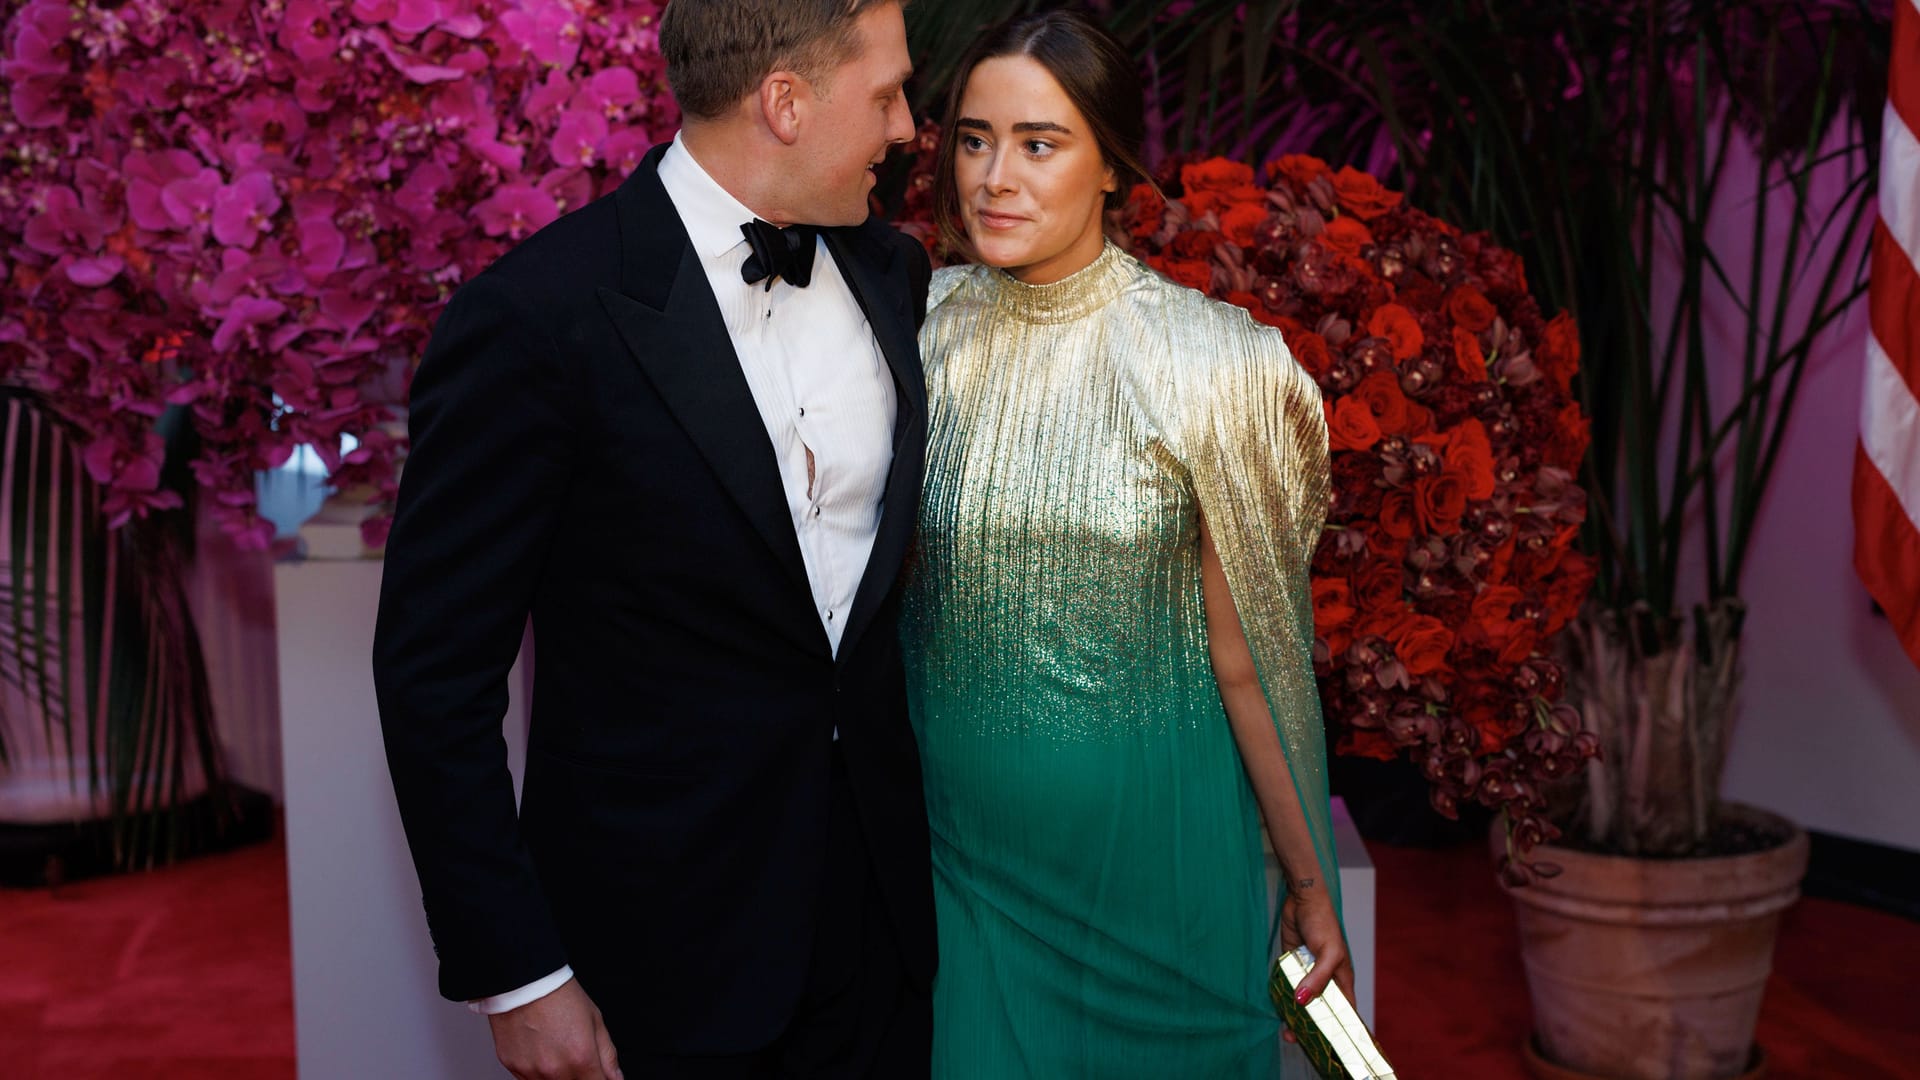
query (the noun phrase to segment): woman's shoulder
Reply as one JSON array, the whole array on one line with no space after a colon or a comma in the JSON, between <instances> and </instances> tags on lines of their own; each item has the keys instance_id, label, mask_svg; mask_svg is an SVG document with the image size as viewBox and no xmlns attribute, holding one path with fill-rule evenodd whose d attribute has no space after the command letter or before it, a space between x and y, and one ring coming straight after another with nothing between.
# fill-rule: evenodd
<instances>
[{"instance_id":1,"label":"woman's shoulder","mask_svg":"<svg viewBox=\"0 0 1920 1080\"><path fill-rule=\"evenodd\" d=\"M1256 320L1248 310L1172 280L1157 271L1150 271L1141 277L1140 289L1154 299L1183 363L1189 370L1216 371L1221 368L1263 369L1274 379L1282 380L1306 373L1297 366L1282 330Z\"/></svg>"},{"instance_id":2,"label":"woman's shoulder","mask_svg":"<svg viewBox=\"0 0 1920 1080\"><path fill-rule=\"evenodd\" d=\"M967 291L967 286L976 283L985 269L977 265L964 263L938 268L933 271L928 292L927 309L930 316L946 302Z\"/></svg>"}]
</instances>

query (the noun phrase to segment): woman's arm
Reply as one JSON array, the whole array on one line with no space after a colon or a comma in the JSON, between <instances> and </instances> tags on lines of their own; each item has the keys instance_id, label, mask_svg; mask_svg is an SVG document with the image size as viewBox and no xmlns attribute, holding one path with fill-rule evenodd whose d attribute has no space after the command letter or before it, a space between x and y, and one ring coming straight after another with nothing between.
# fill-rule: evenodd
<instances>
[{"instance_id":1,"label":"woman's arm","mask_svg":"<svg viewBox=\"0 0 1920 1080\"><path fill-rule=\"evenodd\" d=\"M1285 886L1282 913L1282 945L1290 949L1304 942L1313 953L1317 964L1300 990L1302 1003L1317 996L1334 979L1350 1001L1354 1000L1353 975L1344 936L1328 882L1323 880L1318 856L1243 628L1205 518L1201 523L1202 577L1211 661L1227 715L1271 841L1280 862Z\"/></svg>"}]
</instances>

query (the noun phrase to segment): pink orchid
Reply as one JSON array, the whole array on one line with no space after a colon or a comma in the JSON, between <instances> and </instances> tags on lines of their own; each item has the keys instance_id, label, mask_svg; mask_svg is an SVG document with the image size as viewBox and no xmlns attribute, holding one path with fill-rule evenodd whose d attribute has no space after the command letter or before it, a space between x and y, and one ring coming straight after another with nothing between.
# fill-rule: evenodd
<instances>
[{"instance_id":1,"label":"pink orchid","mask_svg":"<svg viewBox=\"0 0 1920 1080\"><path fill-rule=\"evenodd\" d=\"M391 41L386 33L376 30L370 30L365 33L365 38L374 45L389 62L411 82L419 84L429 84L458 79L465 73L461 68L440 64L424 62L405 53Z\"/></svg>"},{"instance_id":2,"label":"pink orchid","mask_svg":"<svg viewBox=\"0 0 1920 1080\"><path fill-rule=\"evenodd\" d=\"M339 13L321 0L290 0L286 7L278 40L299 60L308 63L334 57L340 46Z\"/></svg>"},{"instance_id":3,"label":"pink orchid","mask_svg":"<svg viewBox=\"0 0 1920 1080\"><path fill-rule=\"evenodd\" d=\"M500 16L501 24L518 44L532 54L540 63L563 69L571 68L579 56L583 31L578 15L563 5L549 0L534 11L509 11Z\"/></svg>"},{"instance_id":4,"label":"pink orchid","mask_svg":"<svg viewBox=\"0 0 1920 1080\"><path fill-rule=\"evenodd\" d=\"M394 13L385 20L392 30L404 38L411 38L436 28L457 38L471 39L483 33L487 23L470 9L470 5L462 0L398 0L392 5Z\"/></svg>"},{"instance_id":5,"label":"pink orchid","mask_svg":"<svg viewBox=\"0 0 1920 1080\"><path fill-rule=\"evenodd\" d=\"M160 202L171 221L172 227L182 231L192 231L210 225L213 216L214 199L221 187L220 173L212 169L202 169L192 176L171 181L161 189Z\"/></svg>"},{"instance_id":6,"label":"pink orchid","mask_svg":"<svg viewBox=\"0 0 1920 1080\"><path fill-rule=\"evenodd\" d=\"M453 181L453 173L446 167L435 161L428 161L414 168L395 195L394 204L417 223L431 218L438 210L441 197Z\"/></svg>"},{"instance_id":7,"label":"pink orchid","mask_svg":"<svg viewBox=\"0 0 1920 1080\"><path fill-rule=\"evenodd\" d=\"M136 0L78 6L69 0L15 0L0 39L0 118L36 165L12 178L12 199L0 198L0 376L39 388L88 435L115 522L164 509L174 497L151 486L150 424L168 405L186 406L202 441L191 471L220 523L250 544L272 536L251 502L254 471L281 463L302 442L336 446L330 476L390 500L403 439L380 432L448 295L517 240L618 183L649 146L671 136L678 115L664 84L656 34L660 4L640 0L282 0L266 7L229 0ZM336 449L347 434L362 441L347 461Z\"/></svg>"},{"instance_id":8,"label":"pink orchid","mask_svg":"<svg viewBox=\"0 0 1920 1080\"><path fill-rule=\"evenodd\" d=\"M399 9L398 0L353 0L349 8L355 19L366 24L375 24L387 22L395 16Z\"/></svg>"},{"instance_id":9,"label":"pink orchid","mask_svg":"<svg viewBox=\"0 0 1920 1080\"><path fill-rule=\"evenodd\" d=\"M574 110L563 115L551 141L549 149L555 161L564 165L576 165L583 168L593 166L599 158L600 149L608 136L608 125L605 116L594 111Z\"/></svg>"},{"instance_id":10,"label":"pink orchid","mask_svg":"<svg viewBox=\"0 0 1920 1080\"><path fill-rule=\"evenodd\" d=\"M115 225L83 205L80 197L73 189L63 186L51 188L44 194L44 211L28 220L24 232L26 246L43 254L57 257L70 251L93 253L99 250L107 233Z\"/></svg>"},{"instance_id":11,"label":"pink orchid","mask_svg":"<svg viewBox=\"0 0 1920 1080\"><path fill-rule=\"evenodd\" d=\"M603 157L612 174L610 178L617 187L618 180L632 172L655 143L653 139L645 129L636 126L625 128L610 135L603 146Z\"/></svg>"},{"instance_id":12,"label":"pink orchid","mask_svg":"<svg viewBox=\"0 0 1920 1080\"><path fill-rule=\"evenodd\" d=\"M628 108L642 101L643 97L638 75L630 68L608 68L595 73L582 89L579 104L598 109L611 120L624 116Z\"/></svg>"},{"instance_id":13,"label":"pink orchid","mask_svg":"<svg viewBox=\"0 0 1920 1080\"><path fill-rule=\"evenodd\" d=\"M228 308L226 314L212 339L212 347L217 352L228 352L239 340L258 340L254 329L279 317L286 312L286 306L278 301L257 298L243 297L235 300Z\"/></svg>"},{"instance_id":14,"label":"pink orchid","mask_svg":"<svg viewBox=\"0 0 1920 1080\"><path fill-rule=\"evenodd\" d=\"M516 242L557 218L558 210L554 198L532 186L524 184L506 185L475 207L474 213L479 218L486 233L491 236L505 236Z\"/></svg>"},{"instance_id":15,"label":"pink orchid","mask_svg":"<svg viewBox=\"0 0 1920 1080\"><path fill-rule=\"evenodd\" d=\"M250 172L219 188L214 195L212 221L214 238L228 247L252 248L260 234L270 228L273 216L282 204L271 175L264 172Z\"/></svg>"},{"instance_id":16,"label":"pink orchid","mask_svg":"<svg viewBox=\"0 0 1920 1080\"><path fill-rule=\"evenodd\" d=\"M64 260L64 272L71 281L78 285L89 288L103 287L111 283L125 267L125 260L113 255L71 258Z\"/></svg>"},{"instance_id":17,"label":"pink orchid","mask_svg":"<svg viewBox=\"0 0 1920 1080\"><path fill-rule=\"evenodd\" d=\"M546 79L527 98L524 114L528 119L538 122L557 110L561 109L575 93L575 86L564 71L556 69L548 72Z\"/></svg>"}]
</instances>

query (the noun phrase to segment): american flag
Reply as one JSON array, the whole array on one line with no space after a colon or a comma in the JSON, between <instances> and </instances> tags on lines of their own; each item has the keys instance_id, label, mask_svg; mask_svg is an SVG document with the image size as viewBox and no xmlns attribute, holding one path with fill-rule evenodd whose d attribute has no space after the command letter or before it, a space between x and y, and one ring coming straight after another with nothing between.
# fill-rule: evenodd
<instances>
[{"instance_id":1,"label":"american flag","mask_svg":"<svg viewBox=\"0 0 1920 1080\"><path fill-rule=\"evenodd\" d=\"M1920 0L1895 0L1888 99L1885 109L1878 220L1873 233L1869 289L1870 334L1868 338L1860 439L1856 452L1852 495L1856 530L1854 561L1858 575L1890 620L1908 655L1920 665Z\"/></svg>"}]
</instances>

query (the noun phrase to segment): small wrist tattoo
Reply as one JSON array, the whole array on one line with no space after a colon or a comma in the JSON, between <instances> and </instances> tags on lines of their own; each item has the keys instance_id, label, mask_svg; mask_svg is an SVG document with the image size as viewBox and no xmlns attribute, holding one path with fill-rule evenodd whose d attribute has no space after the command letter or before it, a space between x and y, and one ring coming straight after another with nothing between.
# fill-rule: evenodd
<instances>
[{"instance_id":1,"label":"small wrist tattoo","mask_svg":"<svg viewBox=\"0 0 1920 1080\"><path fill-rule=\"evenodd\" d=\"M1301 891L1313 888L1317 882L1317 878L1303 878L1293 883L1292 888L1296 891Z\"/></svg>"}]
</instances>

